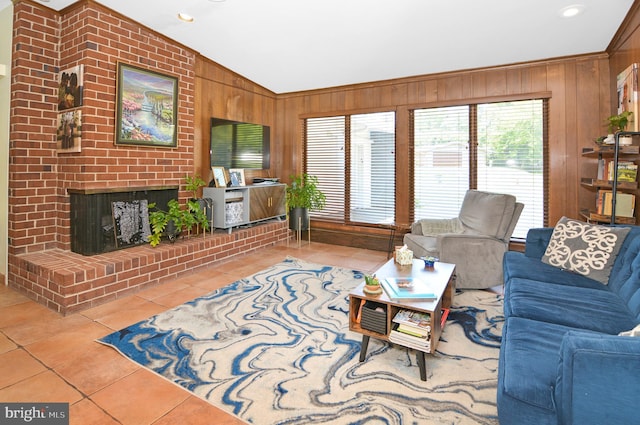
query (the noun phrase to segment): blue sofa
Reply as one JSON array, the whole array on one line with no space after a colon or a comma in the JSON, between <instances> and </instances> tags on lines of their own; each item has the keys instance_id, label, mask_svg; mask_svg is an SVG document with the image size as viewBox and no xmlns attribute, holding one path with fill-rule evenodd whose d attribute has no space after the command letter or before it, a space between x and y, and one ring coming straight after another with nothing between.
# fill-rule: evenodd
<instances>
[{"instance_id":1,"label":"blue sofa","mask_svg":"<svg viewBox=\"0 0 640 425\"><path fill-rule=\"evenodd\" d=\"M585 276L556 267L541 261L552 235L553 228L533 229L528 232L524 253L510 251L505 254L503 264L505 288L504 303L505 320L500 351L497 397L498 416L501 425L531 425L562 424L589 425L640 423L640 338L617 335L635 328L640 322L640 226L626 226L631 227L615 259L607 285Z\"/></svg>"}]
</instances>

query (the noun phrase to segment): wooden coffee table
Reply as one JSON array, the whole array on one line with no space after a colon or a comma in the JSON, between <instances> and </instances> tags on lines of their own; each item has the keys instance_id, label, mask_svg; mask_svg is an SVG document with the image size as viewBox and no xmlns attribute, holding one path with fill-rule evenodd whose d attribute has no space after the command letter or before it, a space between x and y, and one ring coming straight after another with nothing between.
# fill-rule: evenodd
<instances>
[{"instance_id":1,"label":"wooden coffee table","mask_svg":"<svg viewBox=\"0 0 640 425\"><path fill-rule=\"evenodd\" d=\"M433 269L426 269L422 260L414 259L412 265L400 265L392 258L379 269L374 274L381 279L410 277L427 282L435 297L434 299L421 301L394 301L384 292L376 297L363 293L364 281L349 294L349 329L363 335L360 356L361 363L365 359L370 337L389 341L389 335L392 329L393 319L397 312L402 309L413 310L429 314L431 318L431 342L428 351L416 350L421 380L426 381L426 369L425 352L431 354L435 353L442 331L442 309L450 309L455 291L455 264L436 262ZM381 333L362 328L359 319L362 305L369 300L380 305L386 310L386 333ZM402 345L396 342L392 343Z\"/></svg>"}]
</instances>

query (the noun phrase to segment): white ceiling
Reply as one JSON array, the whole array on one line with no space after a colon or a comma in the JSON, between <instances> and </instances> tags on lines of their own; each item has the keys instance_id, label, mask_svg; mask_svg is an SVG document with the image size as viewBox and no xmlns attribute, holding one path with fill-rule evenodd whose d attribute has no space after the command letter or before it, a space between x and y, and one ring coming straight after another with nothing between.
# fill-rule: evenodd
<instances>
[{"instance_id":1,"label":"white ceiling","mask_svg":"<svg viewBox=\"0 0 640 425\"><path fill-rule=\"evenodd\" d=\"M226 0L99 0L98 2L151 28L197 51L206 57L277 93L283 93L443 72L507 64L604 51L632 5L632 0ZM584 6L584 13L572 18L561 18L559 10L576 2ZM51 0L42 3L58 11L76 0ZM177 13L183 11L195 17L193 24L177 20ZM11 0L0 0L0 10L11 4Z\"/></svg>"}]
</instances>

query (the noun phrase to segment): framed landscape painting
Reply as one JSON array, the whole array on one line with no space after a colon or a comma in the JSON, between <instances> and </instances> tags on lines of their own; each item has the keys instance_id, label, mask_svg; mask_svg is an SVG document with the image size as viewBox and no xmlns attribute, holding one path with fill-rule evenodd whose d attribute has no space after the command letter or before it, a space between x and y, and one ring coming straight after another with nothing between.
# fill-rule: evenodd
<instances>
[{"instance_id":1,"label":"framed landscape painting","mask_svg":"<svg viewBox=\"0 0 640 425\"><path fill-rule=\"evenodd\" d=\"M117 78L116 123L116 130L115 145L137 145L172 148L177 147L177 112L178 78L129 65L118 63Z\"/></svg>"}]
</instances>

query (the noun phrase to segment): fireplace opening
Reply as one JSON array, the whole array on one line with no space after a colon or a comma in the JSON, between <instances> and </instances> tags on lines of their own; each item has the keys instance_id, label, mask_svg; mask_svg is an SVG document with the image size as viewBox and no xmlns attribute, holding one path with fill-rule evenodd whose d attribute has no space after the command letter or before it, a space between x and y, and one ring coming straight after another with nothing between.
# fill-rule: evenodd
<instances>
[{"instance_id":1,"label":"fireplace opening","mask_svg":"<svg viewBox=\"0 0 640 425\"><path fill-rule=\"evenodd\" d=\"M71 250L82 255L93 255L147 243L147 237L150 231L148 214L149 204L155 203L158 209L166 210L168 202L172 199L178 199L178 186L164 186L160 187L109 189L93 189L81 190L69 189L70 199L71 225Z\"/></svg>"}]
</instances>

